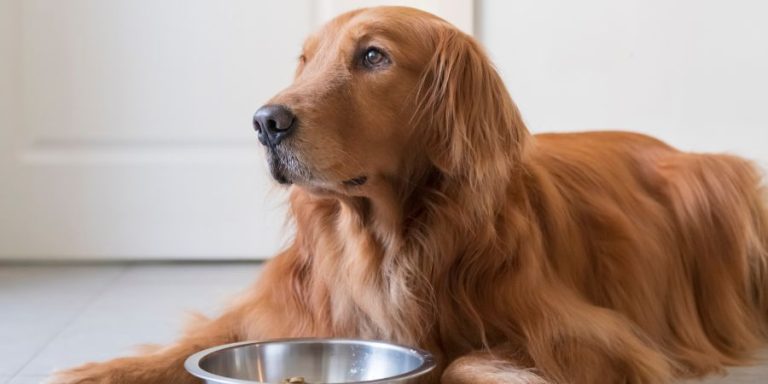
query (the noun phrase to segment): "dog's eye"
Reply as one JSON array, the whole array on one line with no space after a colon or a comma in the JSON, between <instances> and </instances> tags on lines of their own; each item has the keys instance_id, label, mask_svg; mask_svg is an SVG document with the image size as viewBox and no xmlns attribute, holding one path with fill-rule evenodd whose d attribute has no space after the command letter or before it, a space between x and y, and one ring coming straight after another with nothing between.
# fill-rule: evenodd
<instances>
[{"instance_id":1,"label":"dog's eye","mask_svg":"<svg viewBox=\"0 0 768 384\"><path fill-rule=\"evenodd\" d=\"M364 66L368 68L376 68L388 64L389 60L383 52L377 48L371 47L366 50L363 55L362 60Z\"/></svg>"}]
</instances>

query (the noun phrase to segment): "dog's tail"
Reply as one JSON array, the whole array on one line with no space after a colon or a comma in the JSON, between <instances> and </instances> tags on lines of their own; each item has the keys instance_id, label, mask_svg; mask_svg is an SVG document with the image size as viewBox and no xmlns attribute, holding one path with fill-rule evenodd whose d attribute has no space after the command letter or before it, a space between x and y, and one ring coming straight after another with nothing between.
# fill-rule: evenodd
<instances>
[{"instance_id":1,"label":"dog's tail","mask_svg":"<svg viewBox=\"0 0 768 384\"><path fill-rule=\"evenodd\" d=\"M745 191L749 213L751 220L750 225L745 227L746 247L746 253L749 271L749 286L752 302L762 315L763 335L768 342L768 187L766 178L754 164L741 161L751 167L754 189Z\"/></svg>"},{"instance_id":2,"label":"dog's tail","mask_svg":"<svg viewBox=\"0 0 768 384\"><path fill-rule=\"evenodd\" d=\"M759 194L754 205L755 229L756 236L754 240L753 251L752 284L754 292L753 294L756 302L763 314L764 324L764 335L768 341L768 187L764 183L760 188Z\"/></svg>"},{"instance_id":3,"label":"dog's tail","mask_svg":"<svg viewBox=\"0 0 768 384\"><path fill-rule=\"evenodd\" d=\"M749 351L768 340L768 202L761 175L753 164L738 157L723 155L698 155L684 154L671 160L667 165L672 210L681 230L680 239L684 257L694 286L696 307L703 328L709 339L725 357L741 361L748 359Z\"/></svg>"}]
</instances>

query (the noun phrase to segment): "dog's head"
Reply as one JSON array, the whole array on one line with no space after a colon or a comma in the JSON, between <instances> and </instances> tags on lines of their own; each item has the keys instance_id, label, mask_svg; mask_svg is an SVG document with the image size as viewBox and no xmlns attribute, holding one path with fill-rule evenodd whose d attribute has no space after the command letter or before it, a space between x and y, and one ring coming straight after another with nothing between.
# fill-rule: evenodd
<instances>
[{"instance_id":1,"label":"dog's head","mask_svg":"<svg viewBox=\"0 0 768 384\"><path fill-rule=\"evenodd\" d=\"M293 84L275 96L255 113L254 123L260 142L265 145L270 172L279 183L292 183L312 189L351 194L365 194L365 189L376 181L397 180L408 182L410 175L431 167L450 175L475 177L478 170L500 167L513 156L525 130L514 127L517 114L498 76L475 41L442 19L415 9L396 7L382 7L355 11L339 16L306 40L300 57Z\"/></svg>"}]
</instances>

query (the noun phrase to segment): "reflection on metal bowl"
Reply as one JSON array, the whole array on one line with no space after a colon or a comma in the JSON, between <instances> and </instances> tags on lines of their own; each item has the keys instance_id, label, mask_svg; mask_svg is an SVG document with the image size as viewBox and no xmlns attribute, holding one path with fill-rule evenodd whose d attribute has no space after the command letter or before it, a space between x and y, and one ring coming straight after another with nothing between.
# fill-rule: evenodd
<instances>
[{"instance_id":1,"label":"reflection on metal bowl","mask_svg":"<svg viewBox=\"0 0 768 384\"><path fill-rule=\"evenodd\" d=\"M432 370L435 365L433 358L428 352L408 347L376 341L345 339L285 339L261 342L247 342L224 345L201 351L189 357L185 363L185 368L192 374L209 384L244 384L267 383L271 384L292 383L326 384L379 383L413 383L414 379Z\"/></svg>"}]
</instances>

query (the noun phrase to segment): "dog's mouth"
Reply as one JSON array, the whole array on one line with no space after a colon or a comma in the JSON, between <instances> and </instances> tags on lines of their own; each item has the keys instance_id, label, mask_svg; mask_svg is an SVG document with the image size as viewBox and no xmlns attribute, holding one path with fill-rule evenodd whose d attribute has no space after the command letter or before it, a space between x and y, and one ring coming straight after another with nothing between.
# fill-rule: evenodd
<instances>
[{"instance_id":1,"label":"dog's mouth","mask_svg":"<svg viewBox=\"0 0 768 384\"><path fill-rule=\"evenodd\" d=\"M342 184L348 187L356 187L364 185L368 180L368 177L363 175L364 176L359 176L342 182Z\"/></svg>"},{"instance_id":2,"label":"dog's mouth","mask_svg":"<svg viewBox=\"0 0 768 384\"><path fill-rule=\"evenodd\" d=\"M320 178L315 177L308 166L291 150L281 145L276 146L271 146L267 148L267 161L270 172L273 178L279 183L284 185L299 184L312 185L319 187L334 189L333 182L324 181ZM368 179L367 175L360 175L355 177L341 181L340 185L346 188L354 188L362 186L367 183Z\"/></svg>"},{"instance_id":3,"label":"dog's mouth","mask_svg":"<svg viewBox=\"0 0 768 384\"><path fill-rule=\"evenodd\" d=\"M311 180L311 172L299 159L293 152L280 145L276 146L271 146L267 147L267 161L270 172L273 178L280 184L287 185L304 182Z\"/></svg>"}]
</instances>

